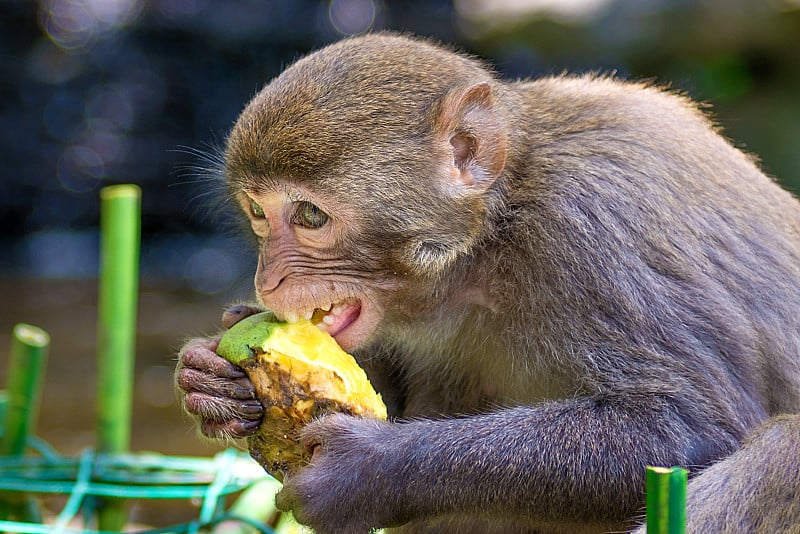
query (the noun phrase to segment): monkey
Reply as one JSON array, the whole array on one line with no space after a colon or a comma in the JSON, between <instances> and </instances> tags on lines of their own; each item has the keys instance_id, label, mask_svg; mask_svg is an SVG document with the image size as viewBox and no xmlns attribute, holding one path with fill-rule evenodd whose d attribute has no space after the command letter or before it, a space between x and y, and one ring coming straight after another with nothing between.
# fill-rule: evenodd
<instances>
[{"instance_id":1,"label":"monkey","mask_svg":"<svg viewBox=\"0 0 800 534\"><path fill-rule=\"evenodd\" d=\"M234 306L222 315L224 328L263 308L290 322L326 313L319 325L356 358L387 403L389 422L331 413L308 424L297 438L315 451L309 465L287 475L276 504L319 533L365 533L378 526L408 532L604 532L634 529L643 511L645 466L686 466L690 471L689 524L720 525L738 496L721 480L746 457L769 460L772 481L783 482L794 506L754 499L751 512L766 515L790 511L781 524L800 530L796 474L800 375L800 210L796 199L761 170L756 159L733 146L703 108L683 94L648 83L595 74L548 76L531 80L503 80L483 61L424 38L377 32L332 43L294 62L252 98L229 131L219 173L256 243L255 303ZM206 436L233 440L255 433L264 411L243 371L216 356L217 337L192 339L180 350L175 380L182 404ZM746 437L764 423L767 427L742 450Z\"/></svg>"}]
</instances>

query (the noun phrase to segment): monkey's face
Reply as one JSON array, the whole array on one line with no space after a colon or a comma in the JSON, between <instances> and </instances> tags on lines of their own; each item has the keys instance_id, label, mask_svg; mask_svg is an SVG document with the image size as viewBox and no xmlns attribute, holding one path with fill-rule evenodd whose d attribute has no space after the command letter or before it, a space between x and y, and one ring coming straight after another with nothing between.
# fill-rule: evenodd
<instances>
[{"instance_id":1,"label":"monkey's face","mask_svg":"<svg viewBox=\"0 0 800 534\"><path fill-rule=\"evenodd\" d=\"M496 111L491 82L473 80L486 76L481 69L471 70L458 85L452 75L440 75L420 93L418 67L414 61L401 60L409 69L403 74L394 68L363 78L373 67L373 56L364 56L298 62L265 87L245 108L231 131L224 156L225 174L259 239L259 260L255 283L259 302L285 320L308 316L328 331L349 352L375 338L378 329L403 330L411 322L423 323L439 313L440 303L456 297L470 271L466 263L488 227L487 220L500 195L491 187L505 167L507 139L504 118Z\"/></svg>"},{"instance_id":2,"label":"monkey's face","mask_svg":"<svg viewBox=\"0 0 800 534\"><path fill-rule=\"evenodd\" d=\"M321 328L330 333L345 350L352 350L368 341L384 315L384 300L395 283L380 274L383 270L370 260L369 252L354 243L359 232L359 219L339 200L317 194L297 184L280 183L257 190L242 190L237 197L259 242L259 259L255 278L256 294L259 302L282 319L292 322L300 318L310 319ZM356 257L353 249L360 250Z\"/></svg>"}]
</instances>

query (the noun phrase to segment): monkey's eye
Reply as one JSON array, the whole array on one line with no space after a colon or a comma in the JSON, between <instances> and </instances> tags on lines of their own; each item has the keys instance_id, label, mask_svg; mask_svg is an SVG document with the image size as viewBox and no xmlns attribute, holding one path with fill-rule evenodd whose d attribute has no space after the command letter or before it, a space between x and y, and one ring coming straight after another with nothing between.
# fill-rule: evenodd
<instances>
[{"instance_id":1,"label":"monkey's eye","mask_svg":"<svg viewBox=\"0 0 800 534\"><path fill-rule=\"evenodd\" d=\"M317 229L322 227L328 222L329 218L328 214L323 211L311 202L301 201L296 204L296 209L292 221L293 223L306 228L313 229Z\"/></svg>"},{"instance_id":2,"label":"monkey's eye","mask_svg":"<svg viewBox=\"0 0 800 534\"><path fill-rule=\"evenodd\" d=\"M262 208L252 199L248 198L250 212L253 217L258 218L264 218L265 214Z\"/></svg>"}]
</instances>

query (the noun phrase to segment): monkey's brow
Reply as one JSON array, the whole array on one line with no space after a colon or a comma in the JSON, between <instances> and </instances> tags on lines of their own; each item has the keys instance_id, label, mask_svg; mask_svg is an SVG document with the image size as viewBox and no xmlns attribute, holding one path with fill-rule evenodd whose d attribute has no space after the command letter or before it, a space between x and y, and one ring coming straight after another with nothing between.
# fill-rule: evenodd
<instances>
[{"instance_id":1,"label":"monkey's brow","mask_svg":"<svg viewBox=\"0 0 800 534\"><path fill-rule=\"evenodd\" d=\"M290 202L313 201L310 195L301 188L289 182L280 180L266 178L262 181L254 182L241 185L241 192L250 197L276 193L284 195Z\"/></svg>"},{"instance_id":2,"label":"monkey's brow","mask_svg":"<svg viewBox=\"0 0 800 534\"><path fill-rule=\"evenodd\" d=\"M284 192L291 203L292 202L299 202L306 201L310 200L309 196L301 191L288 187L284 187Z\"/></svg>"},{"instance_id":3,"label":"monkey's brow","mask_svg":"<svg viewBox=\"0 0 800 534\"><path fill-rule=\"evenodd\" d=\"M282 190L281 182L277 180L265 177L241 182L239 183L241 191L247 194L258 195L262 194L278 192Z\"/></svg>"}]
</instances>

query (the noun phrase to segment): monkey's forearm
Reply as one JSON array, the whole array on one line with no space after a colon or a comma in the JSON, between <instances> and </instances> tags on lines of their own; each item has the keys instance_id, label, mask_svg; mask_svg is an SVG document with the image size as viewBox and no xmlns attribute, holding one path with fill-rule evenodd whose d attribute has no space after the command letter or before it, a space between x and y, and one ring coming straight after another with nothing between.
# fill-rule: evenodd
<instances>
[{"instance_id":1,"label":"monkey's forearm","mask_svg":"<svg viewBox=\"0 0 800 534\"><path fill-rule=\"evenodd\" d=\"M586 398L538 407L520 407L489 414L457 419L416 421L398 426L400 456L412 460L403 465L395 480L404 481L402 494L398 500L427 515L482 511L492 514L515 515L537 521L584 518L626 519L641 506L644 493L644 469L646 465L697 465L727 454L737 446L736 438L720 429L695 421L683 421L668 404L651 400L640 405L620 407Z\"/></svg>"}]
</instances>

